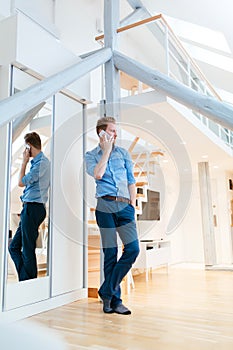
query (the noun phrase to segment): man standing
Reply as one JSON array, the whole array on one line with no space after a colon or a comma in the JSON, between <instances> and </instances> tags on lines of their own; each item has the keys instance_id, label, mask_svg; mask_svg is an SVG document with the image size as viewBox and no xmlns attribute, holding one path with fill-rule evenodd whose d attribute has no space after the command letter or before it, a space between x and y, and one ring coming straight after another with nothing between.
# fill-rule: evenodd
<instances>
[{"instance_id":1,"label":"man standing","mask_svg":"<svg viewBox=\"0 0 233 350\"><path fill-rule=\"evenodd\" d=\"M91 151L86 153L86 165L87 173L96 179L96 195L97 199L96 218L100 231L104 256L104 281L99 290L99 295L103 301L103 311L106 313L131 314L130 310L122 304L120 284L123 278L131 268L139 253L139 245L135 220L135 208L136 198L135 181L133 173L133 164L129 154L125 149L114 145L117 137L116 122L113 117L104 117L97 121L96 131L100 139L99 145ZM123 253L118 260L117 235L117 231L123 244Z\"/></svg>"},{"instance_id":2,"label":"man standing","mask_svg":"<svg viewBox=\"0 0 233 350\"><path fill-rule=\"evenodd\" d=\"M41 150L41 140L39 135L35 132L25 134L24 138L26 147L23 153L23 158L19 175L18 185L25 188L21 197L20 197L23 204L23 208L20 215L20 222L17 230L9 246L9 250L11 257L15 264L18 275L19 281L31 279L37 277L37 264L35 251L36 247L36 242L38 235L38 229L40 225L44 220L46 216L46 212L45 205L48 199L48 191L50 180L50 163ZM30 157L32 157L30 171L26 174L26 167Z\"/></svg>"}]
</instances>

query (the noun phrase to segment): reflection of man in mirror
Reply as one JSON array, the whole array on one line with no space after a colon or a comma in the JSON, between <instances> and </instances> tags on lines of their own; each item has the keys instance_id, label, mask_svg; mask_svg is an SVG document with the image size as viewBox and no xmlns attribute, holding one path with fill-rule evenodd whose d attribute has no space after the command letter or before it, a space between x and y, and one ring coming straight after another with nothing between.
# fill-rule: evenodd
<instances>
[{"instance_id":1,"label":"reflection of man in mirror","mask_svg":"<svg viewBox=\"0 0 233 350\"><path fill-rule=\"evenodd\" d=\"M135 186L135 180L133 172L133 163L129 154L124 148L115 145L117 135L115 119L112 117L104 117L97 121L96 131L100 139L99 145L94 149L86 153L86 165L87 173L96 179L96 196L97 200L96 215L97 225L99 226L104 256L104 281L99 290L99 295L103 302L103 311L106 313L116 313L126 315L132 314L130 310L122 304L120 283L124 277L130 270L139 252L139 245L135 220L136 191ZM124 246L122 256L118 260L117 232Z\"/></svg>"},{"instance_id":2,"label":"reflection of man in mirror","mask_svg":"<svg viewBox=\"0 0 233 350\"><path fill-rule=\"evenodd\" d=\"M20 197L23 204L23 208L20 215L20 222L16 232L9 246L9 251L17 270L19 281L31 279L37 277L37 264L35 251L36 249L36 242L38 235L38 229L40 225L44 220L46 216L46 212L45 205L48 199L48 191L50 180L50 163L49 161L41 150L41 140L39 135L35 132L25 134L24 138L25 142L25 149L23 153L23 158L19 175L18 185L21 187L25 187L22 196ZM30 157L32 157L30 171L25 175L27 165L29 161Z\"/></svg>"}]
</instances>

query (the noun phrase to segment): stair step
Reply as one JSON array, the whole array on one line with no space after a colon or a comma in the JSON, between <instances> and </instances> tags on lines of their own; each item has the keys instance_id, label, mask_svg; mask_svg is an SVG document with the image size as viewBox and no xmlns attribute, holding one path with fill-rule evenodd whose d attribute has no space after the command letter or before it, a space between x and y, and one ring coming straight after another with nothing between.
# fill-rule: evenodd
<instances>
[{"instance_id":1,"label":"stair step","mask_svg":"<svg viewBox=\"0 0 233 350\"><path fill-rule=\"evenodd\" d=\"M98 288L96 287L89 287L88 290L88 297L94 298L98 298Z\"/></svg>"},{"instance_id":2,"label":"stair step","mask_svg":"<svg viewBox=\"0 0 233 350\"><path fill-rule=\"evenodd\" d=\"M155 157L159 155L163 156L164 154L163 152L159 151L152 151L154 152L142 153L140 154L140 158L147 158L149 155L149 157L153 157L153 156ZM136 154L131 154L132 159L137 159L139 155L138 153L134 153Z\"/></svg>"},{"instance_id":3,"label":"stair step","mask_svg":"<svg viewBox=\"0 0 233 350\"><path fill-rule=\"evenodd\" d=\"M145 195L143 194L137 193L136 195L136 199L137 198L141 197L139 198L145 198Z\"/></svg>"},{"instance_id":4,"label":"stair step","mask_svg":"<svg viewBox=\"0 0 233 350\"><path fill-rule=\"evenodd\" d=\"M136 167L136 166L141 168L143 167L145 163L145 159L138 159L135 164L134 166ZM158 159L152 159L146 162L147 166L149 165L152 166L156 164L157 165L159 165L159 163Z\"/></svg>"},{"instance_id":5,"label":"stair step","mask_svg":"<svg viewBox=\"0 0 233 350\"><path fill-rule=\"evenodd\" d=\"M142 187L148 185L148 182L146 181L142 181L140 182L136 182L136 187Z\"/></svg>"},{"instance_id":6,"label":"stair step","mask_svg":"<svg viewBox=\"0 0 233 350\"><path fill-rule=\"evenodd\" d=\"M153 174L154 175L156 173L151 171L147 172L149 171L145 171L139 172L140 171L135 171L134 174L135 177L139 176L139 175L143 177L144 176L148 176L146 175Z\"/></svg>"},{"instance_id":7,"label":"stair step","mask_svg":"<svg viewBox=\"0 0 233 350\"><path fill-rule=\"evenodd\" d=\"M96 220L88 220L88 224L96 224Z\"/></svg>"}]
</instances>

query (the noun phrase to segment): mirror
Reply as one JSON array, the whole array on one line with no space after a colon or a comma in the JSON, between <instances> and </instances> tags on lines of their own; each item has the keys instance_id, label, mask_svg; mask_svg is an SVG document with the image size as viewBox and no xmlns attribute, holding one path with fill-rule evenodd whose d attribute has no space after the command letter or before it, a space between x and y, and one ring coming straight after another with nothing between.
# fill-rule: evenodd
<instances>
[{"instance_id":1,"label":"mirror","mask_svg":"<svg viewBox=\"0 0 233 350\"><path fill-rule=\"evenodd\" d=\"M48 276L49 272L49 268L48 264L49 258L49 214L50 210L49 205L49 198L46 202L45 208L42 204L38 205L26 204L23 205L22 201L26 197L23 194L25 187L19 187L18 182L21 167L23 160L23 153L25 149L25 143L24 136L28 133L35 132L40 136L41 142L41 150L44 154L47 168L46 172L47 180L45 180L46 184L49 182L50 164L46 159L50 160L50 143L52 132L53 108L53 97L35 107L31 110L18 118L12 122L11 133L12 140L11 157L10 182L8 225L9 229L8 246L11 250L11 254L7 254L8 265L7 270L7 283L14 283L23 280ZM23 246L26 246L26 241L21 240L22 235L15 235L20 222L23 222L22 212L23 208L27 212L28 216L27 220L32 217L33 210L36 216L41 216L38 232L38 237L36 241L36 248L34 249L36 258L36 265L31 272L27 271L24 274L20 274L19 259L15 258L15 252L12 248L22 246L21 250L23 254ZM15 67L12 68L11 90L12 94L19 92L38 82L37 79ZM38 149L34 149L32 145L30 152L37 152L32 154L35 157L30 157L25 170L25 175L29 172L32 165L31 160L40 157ZM30 207L31 213L28 212ZM23 199L19 198L23 195ZM46 216L44 210L46 208ZM30 263L28 266L34 264ZM29 198L29 202L32 200Z\"/></svg>"}]
</instances>

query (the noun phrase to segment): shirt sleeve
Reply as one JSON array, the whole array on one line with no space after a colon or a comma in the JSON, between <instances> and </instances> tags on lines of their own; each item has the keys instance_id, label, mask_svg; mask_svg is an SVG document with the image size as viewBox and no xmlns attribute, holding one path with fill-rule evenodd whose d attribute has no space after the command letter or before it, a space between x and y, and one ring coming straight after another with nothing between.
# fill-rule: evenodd
<instances>
[{"instance_id":1,"label":"shirt sleeve","mask_svg":"<svg viewBox=\"0 0 233 350\"><path fill-rule=\"evenodd\" d=\"M136 182L134 175L134 170L133 172L134 165L130 155L128 151L125 150L125 166L127 173L127 177L128 183L129 185L137 183Z\"/></svg>"},{"instance_id":2,"label":"shirt sleeve","mask_svg":"<svg viewBox=\"0 0 233 350\"><path fill-rule=\"evenodd\" d=\"M30 170L22 179L22 183L26 186L34 183L40 180L38 179L43 176L46 172L49 165L49 162L42 161L40 162L39 162L33 166L32 166Z\"/></svg>"},{"instance_id":3,"label":"shirt sleeve","mask_svg":"<svg viewBox=\"0 0 233 350\"><path fill-rule=\"evenodd\" d=\"M97 162L94 155L90 152L86 152L85 157L86 172L91 176L94 177L94 170L97 164Z\"/></svg>"}]
</instances>

